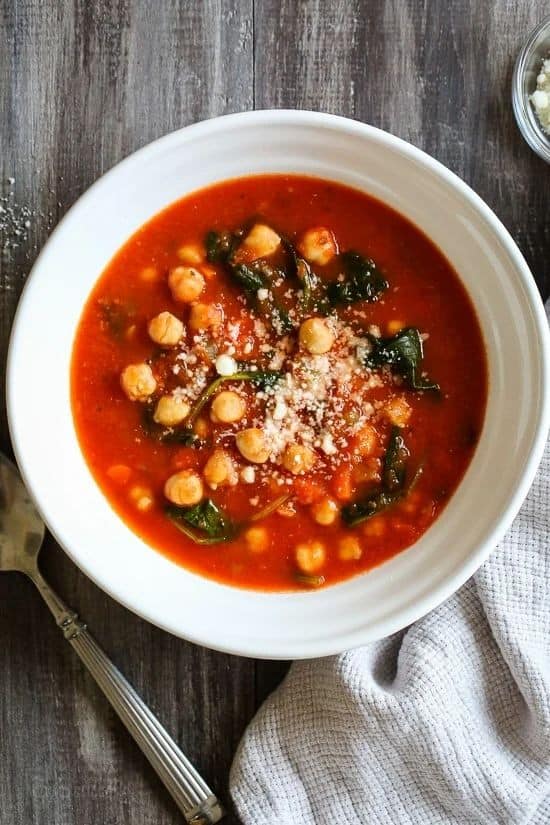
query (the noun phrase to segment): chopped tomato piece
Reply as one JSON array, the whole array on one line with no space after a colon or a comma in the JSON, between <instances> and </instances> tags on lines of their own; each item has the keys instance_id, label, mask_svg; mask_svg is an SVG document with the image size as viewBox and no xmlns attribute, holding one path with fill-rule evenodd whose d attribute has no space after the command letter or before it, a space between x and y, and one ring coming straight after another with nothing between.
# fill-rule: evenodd
<instances>
[{"instance_id":1,"label":"chopped tomato piece","mask_svg":"<svg viewBox=\"0 0 550 825\"><path fill-rule=\"evenodd\" d=\"M324 485L317 481L306 477L296 479L294 483L294 488L298 502L301 504L312 504L321 499L326 493Z\"/></svg>"},{"instance_id":2,"label":"chopped tomato piece","mask_svg":"<svg viewBox=\"0 0 550 825\"><path fill-rule=\"evenodd\" d=\"M334 494L339 501L349 501L353 495L352 466L348 464L344 464L337 468L332 479L332 487Z\"/></svg>"}]
</instances>

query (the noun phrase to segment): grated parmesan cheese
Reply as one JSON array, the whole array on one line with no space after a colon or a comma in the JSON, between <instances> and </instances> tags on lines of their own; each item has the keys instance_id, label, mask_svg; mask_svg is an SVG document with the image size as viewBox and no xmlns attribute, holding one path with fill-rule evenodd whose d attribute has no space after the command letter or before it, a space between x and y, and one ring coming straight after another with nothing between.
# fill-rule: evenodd
<instances>
[{"instance_id":1,"label":"grated parmesan cheese","mask_svg":"<svg viewBox=\"0 0 550 825\"><path fill-rule=\"evenodd\" d=\"M250 484L254 483L255 479L255 468L251 466L247 466L242 469L240 474L241 480L246 483Z\"/></svg>"},{"instance_id":2,"label":"grated parmesan cheese","mask_svg":"<svg viewBox=\"0 0 550 825\"><path fill-rule=\"evenodd\" d=\"M296 336L280 336L250 312L238 311L242 321L227 321L221 333L215 337L206 332L193 337L191 346L182 343L175 354L171 369L179 384L171 394L192 405L217 376L229 377L228 387L246 401L246 414L237 422L230 422L212 433L214 444L223 448L234 445L236 435L245 428L262 429L269 460L254 466L244 465L234 479L250 485L272 482L280 486L292 483L291 473L283 460L287 447L299 445L316 451L317 471L332 473L341 460L341 452L347 448L349 437L360 431L369 420L384 414L388 390L398 389L402 379L388 368L374 371L366 369L365 360L371 345L354 330L354 326L333 314L323 319L335 338L331 350L322 354L313 354L297 346ZM248 371L275 370L281 374L280 379L272 385L258 386L251 383L231 382L231 377L238 369L236 353L252 355L245 366ZM254 336L239 342L239 336L251 325ZM380 335L380 328L372 324L368 328L371 335ZM378 391L387 388L382 398Z\"/></svg>"}]
</instances>

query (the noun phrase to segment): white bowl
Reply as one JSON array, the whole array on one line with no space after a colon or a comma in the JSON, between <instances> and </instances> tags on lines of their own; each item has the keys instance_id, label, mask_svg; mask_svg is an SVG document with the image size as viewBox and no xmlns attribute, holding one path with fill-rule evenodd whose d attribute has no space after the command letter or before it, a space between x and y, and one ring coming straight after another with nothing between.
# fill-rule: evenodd
<instances>
[{"instance_id":1,"label":"white bowl","mask_svg":"<svg viewBox=\"0 0 550 825\"><path fill-rule=\"evenodd\" d=\"M450 595L471 576L502 537L526 495L542 453L549 425L549 332L542 304L528 266L506 230L487 206L458 178L423 152L375 128L334 116L300 111L259 111L214 119L175 132L138 151L103 177L78 201L55 230L36 263L21 300L12 333L8 366L8 414L15 452L23 477L52 533L82 570L118 601L168 631L212 648L244 655L269 658L305 658L335 653L387 635L411 623ZM143 543L115 514L94 481L83 458L74 429L69 396L69 368L75 330L86 298L108 261L133 232L167 204L214 181L262 172L299 172L343 182L376 196L409 218L437 244L461 276L478 312L488 356L490 383L486 419L477 451L462 483L437 521L415 545L369 573L316 592L269 594L225 586L187 571Z\"/></svg>"}]
</instances>

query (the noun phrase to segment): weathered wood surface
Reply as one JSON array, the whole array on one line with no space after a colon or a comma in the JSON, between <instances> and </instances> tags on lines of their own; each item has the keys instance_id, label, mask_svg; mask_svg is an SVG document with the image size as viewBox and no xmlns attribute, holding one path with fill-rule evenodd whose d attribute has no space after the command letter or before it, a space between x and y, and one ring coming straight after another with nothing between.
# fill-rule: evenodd
<instances>
[{"instance_id":1,"label":"weathered wood surface","mask_svg":"<svg viewBox=\"0 0 550 825\"><path fill-rule=\"evenodd\" d=\"M518 241L545 296L550 288L550 225L546 219L549 170L523 143L513 121L509 91L513 60L529 28L548 12L545 0L452 0L354 0L350 2L275 0L0 0L0 195L13 204L8 216L0 212L0 353L5 356L10 325L26 274L52 227L75 200L102 173L128 153L168 131L204 117L255 107L301 107L345 114L380 126L427 150L468 181L496 211ZM16 577L0 577L0 825L124 825L169 825L182 821L176 809L56 629L30 585ZM231 758L246 723L285 669L281 664L260 663L212 653L166 635L124 610L85 579L50 539L44 553L44 567L64 596L86 617L93 632L223 797ZM10 452L2 395L0 447Z\"/></svg>"}]
</instances>

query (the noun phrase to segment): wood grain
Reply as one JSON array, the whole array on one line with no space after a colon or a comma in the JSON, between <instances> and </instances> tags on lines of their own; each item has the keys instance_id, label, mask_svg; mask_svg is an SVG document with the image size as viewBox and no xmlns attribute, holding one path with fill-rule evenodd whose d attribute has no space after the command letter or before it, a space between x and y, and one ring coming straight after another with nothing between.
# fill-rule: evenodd
<instances>
[{"instance_id":1,"label":"wood grain","mask_svg":"<svg viewBox=\"0 0 550 825\"><path fill-rule=\"evenodd\" d=\"M29 2L2 2L0 24L7 49L0 49L0 121L2 125L1 179L20 209L23 205L33 212L27 241L1 258L1 352L5 354L8 332L20 288L36 254L53 225L96 178L130 152L166 132L203 118L252 107L252 5L214 0L199 3L60 0ZM15 577L0 577L0 825L102 823L160 825L182 821L172 802L57 631L29 584ZM45 569L70 604L77 606L99 640L214 787L224 794L231 758L244 727L255 709L255 662L216 654L176 639L148 625L113 602L84 578L50 540L44 551ZM4 412L1 448L9 449Z\"/></svg>"},{"instance_id":2,"label":"wood grain","mask_svg":"<svg viewBox=\"0 0 550 825\"><path fill-rule=\"evenodd\" d=\"M292 0L264 0L255 5L255 104L257 108L282 107L314 109L351 116L389 131L426 150L466 180L495 210L521 247L544 295L550 293L550 261L546 252L550 238L550 226L546 220L546 192L543 181L548 181L549 167L525 145L514 122L510 98L512 68L516 56L530 29L548 12L543 0L506 1L458 0L437 3L432 0L373 0L336 3L330 0L296 3Z\"/></svg>"},{"instance_id":3,"label":"wood grain","mask_svg":"<svg viewBox=\"0 0 550 825\"><path fill-rule=\"evenodd\" d=\"M523 143L513 121L509 91L513 60L529 28L548 12L543 0L510 1L456 0L447 3L424 0L241 0L0 0L0 193L12 207L12 224L0 221L0 354L5 357L9 330L23 281L52 227L79 196L100 175L128 153L168 131L206 117L254 107L302 107L340 113L378 125L427 150L467 180L496 211L517 240L546 296L550 289L546 192L549 170ZM104 825L174 825L182 820L163 789L61 637L29 584L15 576L0 579L0 825L86 825L95 821ZM79 573L50 538L44 552L44 569L69 602L78 608L102 644L186 750L215 789L225 796L229 764L245 725L286 669L282 663L259 663L206 651L154 629L112 601ZM10 450L1 388L0 447Z\"/></svg>"}]
</instances>

